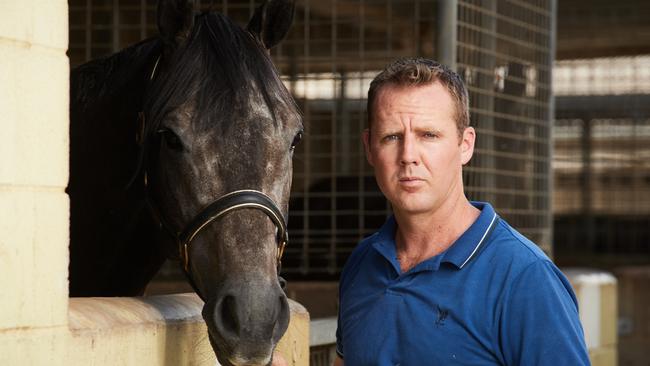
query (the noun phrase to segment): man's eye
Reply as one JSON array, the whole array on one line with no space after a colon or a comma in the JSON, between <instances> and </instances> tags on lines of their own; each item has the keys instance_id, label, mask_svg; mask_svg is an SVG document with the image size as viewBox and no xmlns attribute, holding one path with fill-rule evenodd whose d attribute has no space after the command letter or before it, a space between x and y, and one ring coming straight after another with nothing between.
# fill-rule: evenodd
<instances>
[{"instance_id":1,"label":"man's eye","mask_svg":"<svg viewBox=\"0 0 650 366\"><path fill-rule=\"evenodd\" d=\"M426 132L423 134L425 138L436 138L439 136L436 133L432 132Z\"/></svg>"},{"instance_id":2,"label":"man's eye","mask_svg":"<svg viewBox=\"0 0 650 366\"><path fill-rule=\"evenodd\" d=\"M399 137L400 136L392 134L394 135L390 135L384 136L382 140L387 142L390 141L394 141L399 140Z\"/></svg>"}]
</instances>

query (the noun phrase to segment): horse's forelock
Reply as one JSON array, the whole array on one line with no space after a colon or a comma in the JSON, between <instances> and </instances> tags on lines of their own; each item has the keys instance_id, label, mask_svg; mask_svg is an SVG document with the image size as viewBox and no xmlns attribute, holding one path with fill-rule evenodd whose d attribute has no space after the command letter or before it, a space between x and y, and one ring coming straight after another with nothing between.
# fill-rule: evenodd
<instances>
[{"instance_id":1,"label":"horse's forelock","mask_svg":"<svg viewBox=\"0 0 650 366\"><path fill-rule=\"evenodd\" d=\"M245 30L223 15L215 13L204 13L197 16L194 28L186 43L172 57L169 63L170 67L165 76L155 81L148 105L153 123L149 126L149 134L158 129L157 125L168 111L179 107L193 97L196 109L196 116L219 116L222 126L196 126L200 129L218 127L226 131L238 118L228 118L240 115L251 109L250 102L262 102L264 107L270 111L274 123L281 123L284 115L300 115L293 99L282 83L265 49ZM192 123L215 123L214 119L210 117L209 121L197 119Z\"/></svg>"}]
</instances>

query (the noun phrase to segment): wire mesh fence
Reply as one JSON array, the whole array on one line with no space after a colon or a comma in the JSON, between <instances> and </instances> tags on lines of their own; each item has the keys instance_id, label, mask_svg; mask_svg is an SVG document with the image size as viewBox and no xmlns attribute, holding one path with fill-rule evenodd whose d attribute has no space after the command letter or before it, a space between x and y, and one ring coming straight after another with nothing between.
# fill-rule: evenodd
<instances>
[{"instance_id":1,"label":"wire mesh fence","mask_svg":"<svg viewBox=\"0 0 650 366\"><path fill-rule=\"evenodd\" d=\"M550 142L551 58L551 23L553 15L550 1L516 1L512 0L464 1L459 2L458 39L458 71L464 78L469 90L473 125L477 128L477 143L475 155L465 175L468 196L473 199L492 202L501 214L515 227L538 244L547 252L551 251L550 183Z\"/></svg>"},{"instance_id":2,"label":"wire mesh fence","mask_svg":"<svg viewBox=\"0 0 650 366\"><path fill-rule=\"evenodd\" d=\"M272 51L272 57L305 116L306 137L294 154L294 179L291 196L289 223L292 241L285 254L284 271L289 277L336 278L346 259L358 240L374 231L383 223L390 208L378 189L364 155L360 134L366 124L365 105L367 88L372 77L390 61L400 56L419 56L435 58L440 54L437 46L440 2L432 0L298 0L293 28L285 41ZM490 201L507 220L547 251L551 252L550 183L550 121L551 27L553 15L551 0L460 0L458 4L457 35L457 66L470 91L471 122L478 130L476 154L464 174L467 193L471 199ZM70 0L70 59L73 66L96 57L105 55L156 33L155 0ZM222 11L244 25L257 3L252 0L199 1L201 8Z\"/></svg>"}]
</instances>

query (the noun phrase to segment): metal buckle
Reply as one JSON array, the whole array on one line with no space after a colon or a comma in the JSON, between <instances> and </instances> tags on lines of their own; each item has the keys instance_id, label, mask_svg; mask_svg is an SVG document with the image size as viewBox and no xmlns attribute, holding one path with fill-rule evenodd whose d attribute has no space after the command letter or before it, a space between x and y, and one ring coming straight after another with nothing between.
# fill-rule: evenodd
<instances>
[{"instance_id":1,"label":"metal buckle","mask_svg":"<svg viewBox=\"0 0 650 366\"><path fill-rule=\"evenodd\" d=\"M183 251L182 251L184 266L185 271L189 273L189 261L188 248L188 244L186 243L184 244L183 245Z\"/></svg>"},{"instance_id":2,"label":"metal buckle","mask_svg":"<svg viewBox=\"0 0 650 366\"><path fill-rule=\"evenodd\" d=\"M278 247L277 256L277 260L278 264L280 264L286 245L286 241L283 240Z\"/></svg>"}]
</instances>

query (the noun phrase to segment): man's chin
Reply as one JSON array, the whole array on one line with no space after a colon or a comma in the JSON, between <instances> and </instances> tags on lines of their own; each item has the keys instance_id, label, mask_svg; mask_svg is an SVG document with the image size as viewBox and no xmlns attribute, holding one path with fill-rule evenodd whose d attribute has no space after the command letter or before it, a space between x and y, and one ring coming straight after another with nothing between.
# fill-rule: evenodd
<instances>
[{"instance_id":1,"label":"man's chin","mask_svg":"<svg viewBox=\"0 0 650 366\"><path fill-rule=\"evenodd\" d=\"M432 212L434 205L433 205L425 199L425 197L416 195L412 195L409 197L400 197L400 199L390 202L394 212L399 213L414 215Z\"/></svg>"}]
</instances>

